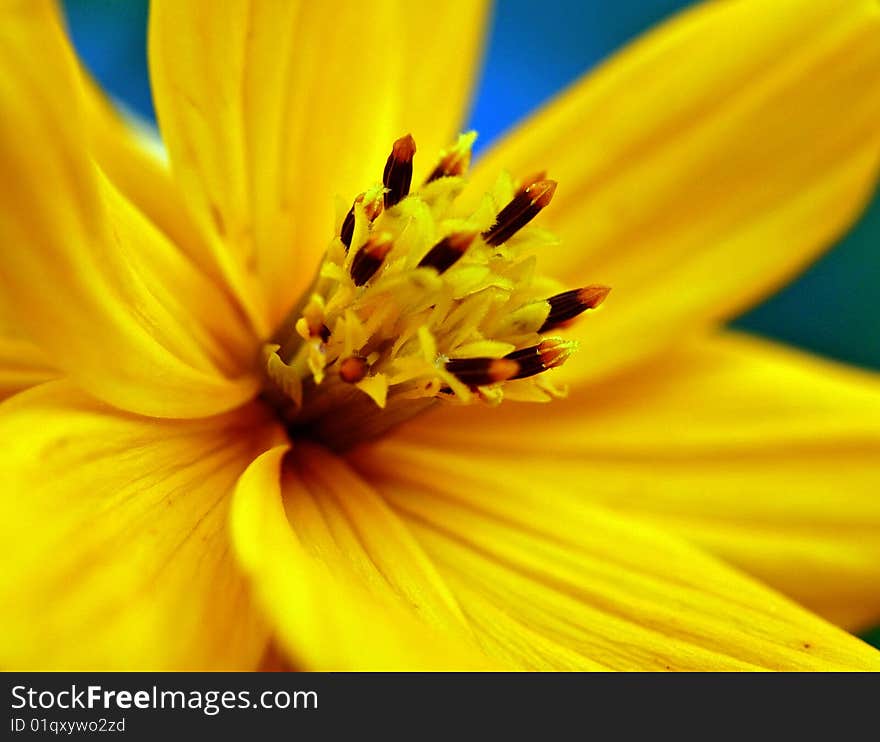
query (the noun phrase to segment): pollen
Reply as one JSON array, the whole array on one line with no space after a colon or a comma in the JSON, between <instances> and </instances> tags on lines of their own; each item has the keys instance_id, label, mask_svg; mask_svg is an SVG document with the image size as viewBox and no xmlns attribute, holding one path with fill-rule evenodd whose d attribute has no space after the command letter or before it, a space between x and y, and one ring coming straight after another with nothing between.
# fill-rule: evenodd
<instances>
[{"instance_id":1,"label":"pollen","mask_svg":"<svg viewBox=\"0 0 880 742\"><path fill-rule=\"evenodd\" d=\"M565 389L553 380L553 372L576 351L576 342L545 334L565 328L584 313L598 309L611 290L603 285L568 288L537 272L537 263L557 246L554 235L532 224L551 203L558 184L542 173L517 180L502 172L493 188L468 209L461 208L475 135L469 132L438 156L423 183L413 187L416 142L408 133L393 143L379 182L367 186L341 215L312 287L263 350L268 399L277 402L290 431L315 436L336 449L345 449L435 405L498 404L504 400L544 402L564 395Z\"/></svg>"}]
</instances>

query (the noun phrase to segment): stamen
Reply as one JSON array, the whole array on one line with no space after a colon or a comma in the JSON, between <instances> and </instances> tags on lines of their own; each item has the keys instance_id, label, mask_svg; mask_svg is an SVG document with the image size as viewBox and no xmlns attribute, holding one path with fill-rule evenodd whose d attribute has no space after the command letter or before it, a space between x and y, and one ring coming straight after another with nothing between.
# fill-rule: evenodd
<instances>
[{"instance_id":1,"label":"stamen","mask_svg":"<svg viewBox=\"0 0 880 742\"><path fill-rule=\"evenodd\" d=\"M353 236L355 224L355 205L364 198L364 194L360 194L355 200L352 206L349 210L344 219L340 231L340 239L347 251L350 247Z\"/></svg>"},{"instance_id":2,"label":"stamen","mask_svg":"<svg viewBox=\"0 0 880 742\"><path fill-rule=\"evenodd\" d=\"M529 185L520 189L514 197L498 214L494 225L482 235L487 244L496 246L504 243L525 226L544 208L550 203L555 192L557 185L555 181L542 179L534 182Z\"/></svg>"},{"instance_id":3,"label":"stamen","mask_svg":"<svg viewBox=\"0 0 880 742\"><path fill-rule=\"evenodd\" d=\"M464 359L453 359L446 362L445 368L462 382L472 387L488 385L505 381L515 377L520 370L520 366L516 361L508 359L478 358L468 358Z\"/></svg>"},{"instance_id":4,"label":"stamen","mask_svg":"<svg viewBox=\"0 0 880 742\"><path fill-rule=\"evenodd\" d=\"M542 333L548 330L559 326L576 317L588 309L593 309L601 304L612 289L606 286L594 285L564 292L552 297L547 300L550 305L550 311L544 324L539 328L538 332Z\"/></svg>"},{"instance_id":5,"label":"stamen","mask_svg":"<svg viewBox=\"0 0 880 742\"><path fill-rule=\"evenodd\" d=\"M425 185L443 177L456 177L464 175L470 165L472 145L475 139L475 132L468 134L461 135L455 145L442 153L441 158L438 164L426 179Z\"/></svg>"},{"instance_id":6,"label":"stamen","mask_svg":"<svg viewBox=\"0 0 880 742\"><path fill-rule=\"evenodd\" d=\"M358 204L363 204L367 193L365 192L358 195L344 218L340 231L340 239L344 245L347 251L350 248L355 226L355 209ZM372 222L381 214L383 206L383 202L381 198L376 198L365 204L364 207L366 215L369 221Z\"/></svg>"},{"instance_id":7,"label":"stamen","mask_svg":"<svg viewBox=\"0 0 880 742\"><path fill-rule=\"evenodd\" d=\"M373 277L382 265L393 244L390 235L373 235L358 251L353 258L350 268L350 274L355 286L362 286Z\"/></svg>"},{"instance_id":8,"label":"stamen","mask_svg":"<svg viewBox=\"0 0 880 742\"><path fill-rule=\"evenodd\" d=\"M362 380L367 375L368 365L366 359L360 356L351 356L341 361L339 367L339 375L342 380L350 384L354 384Z\"/></svg>"},{"instance_id":9,"label":"stamen","mask_svg":"<svg viewBox=\"0 0 880 742\"><path fill-rule=\"evenodd\" d=\"M438 274L442 274L460 259L478 236L478 232L460 232L451 234L436 244L418 263L418 267L432 267L436 269Z\"/></svg>"},{"instance_id":10,"label":"stamen","mask_svg":"<svg viewBox=\"0 0 880 742\"><path fill-rule=\"evenodd\" d=\"M538 345L515 351L505 356L505 359L518 363L520 369L512 379L521 379L531 377L547 370L561 366L572 354L576 349L578 343L571 341L566 341L556 338L552 338L541 341Z\"/></svg>"},{"instance_id":11,"label":"stamen","mask_svg":"<svg viewBox=\"0 0 880 742\"><path fill-rule=\"evenodd\" d=\"M387 190L384 196L384 205L386 209L395 205L409 194L412 180L412 163L416 148L415 142L411 134L407 135L395 141L390 155L386 163L383 175L383 184Z\"/></svg>"},{"instance_id":12,"label":"stamen","mask_svg":"<svg viewBox=\"0 0 880 742\"><path fill-rule=\"evenodd\" d=\"M541 335L598 306L610 292L606 286L592 285L548 296L548 281L535 271L541 248L554 244L552 235L529 224L554 196L556 184L541 171L515 185L504 174L481 200L460 201L475 134L471 131L442 153L423 187L411 192L415 143L409 134L395 141L380 181L375 181L356 197L328 243L324 259L309 290L263 348L267 386L265 395L277 408L292 436L309 436L340 452L380 434L433 406L501 403L504 399L539 402L564 396L566 390L544 371L561 366L573 352L577 343ZM497 210L499 193L510 202Z\"/></svg>"}]
</instances>

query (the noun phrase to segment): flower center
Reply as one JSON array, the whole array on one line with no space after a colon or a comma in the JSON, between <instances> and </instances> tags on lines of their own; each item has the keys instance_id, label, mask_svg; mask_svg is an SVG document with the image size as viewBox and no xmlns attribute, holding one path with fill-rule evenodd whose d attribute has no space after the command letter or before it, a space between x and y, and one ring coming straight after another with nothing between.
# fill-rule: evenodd
<instances>
[{"instance_id":1,"label":"flower center","mask_svg":"<svg viewBox=\"0 0 880 742\"><path fill-rule=\"evenodd\" d=\"M330 242L313 286L262 352L268 385L265 397L279 409L292 435L313 437L339 451L377 435L436 404L498 404L504 399L546 401L564 394L546 372L563 364L575 349L576 342L546 335L602 302L610 290L602 285L568 290L536 272L536 253L556 243L554 236L529 224L551 201L557 184L541 175L516 183L505 174L472 212L463 212L455 202L463 190L475 133L460 136L417 190L411 190L415 142L409 134L394 143L380 183L360 194L340 222L338 235Z\"/></svg>"}]
</instances>

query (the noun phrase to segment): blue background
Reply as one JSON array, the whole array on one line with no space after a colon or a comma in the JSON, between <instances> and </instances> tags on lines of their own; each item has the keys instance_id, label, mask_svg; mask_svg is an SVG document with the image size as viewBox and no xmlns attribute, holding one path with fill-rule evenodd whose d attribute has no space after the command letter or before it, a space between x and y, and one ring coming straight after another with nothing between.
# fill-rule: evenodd
<instances>
[{"instance_id":1,"label":"blue background","mask_svg":"<svg viewBox=\"0 0 880 742\"><path fill-rule=\"evenodd\" d=\"M539 2L532 0L500 0L496 7L485 64L469 126L479 131L483 145L637 34L690 3L679 0L562 0ZM734 326L791 343L838 359L880 370L880 340L875 305L880 278L880 263L875 250L880 241L880 197L876 195L864 216L849 235L796 282L734 322ZM146 64L145 37L147 0L66 0L68 19L76 47L89 68L111 94L148 119L154 120ZM869 637L880 646L880 628Z\"/></svg>"}]
</instances>

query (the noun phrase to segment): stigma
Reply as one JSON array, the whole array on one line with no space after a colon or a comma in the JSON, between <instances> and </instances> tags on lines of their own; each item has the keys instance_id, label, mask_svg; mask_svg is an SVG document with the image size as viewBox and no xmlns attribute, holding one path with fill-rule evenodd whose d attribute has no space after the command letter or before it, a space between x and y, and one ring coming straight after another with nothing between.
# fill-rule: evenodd
<instances>
[{"instance_id":1,"label":"stigma","mask_svg":"<svg viewBox=\"0 0 880 742\"><path fill-rule=\"evenodd\" d=\"M438 156L420 185L413 186L416 141L408 134L393 142L380 180L356 195L342 214L311 289L262 350L268 388L265 397L276 404L291 432L314 436L334 448L343 449L377 434L435 405L498 404L507 399L542 402L565 395L564 386L554 382L553 373L576 351L577 343L554 335L602 304L611 289L602 285L567 287L538 273L536 263L557 245L552 234L533 225L551 203L558 184L542 174L516 180L504 173L469 211L457 206L465 189L475 134L470 132Z\"/></svg>"}]
</instances>

